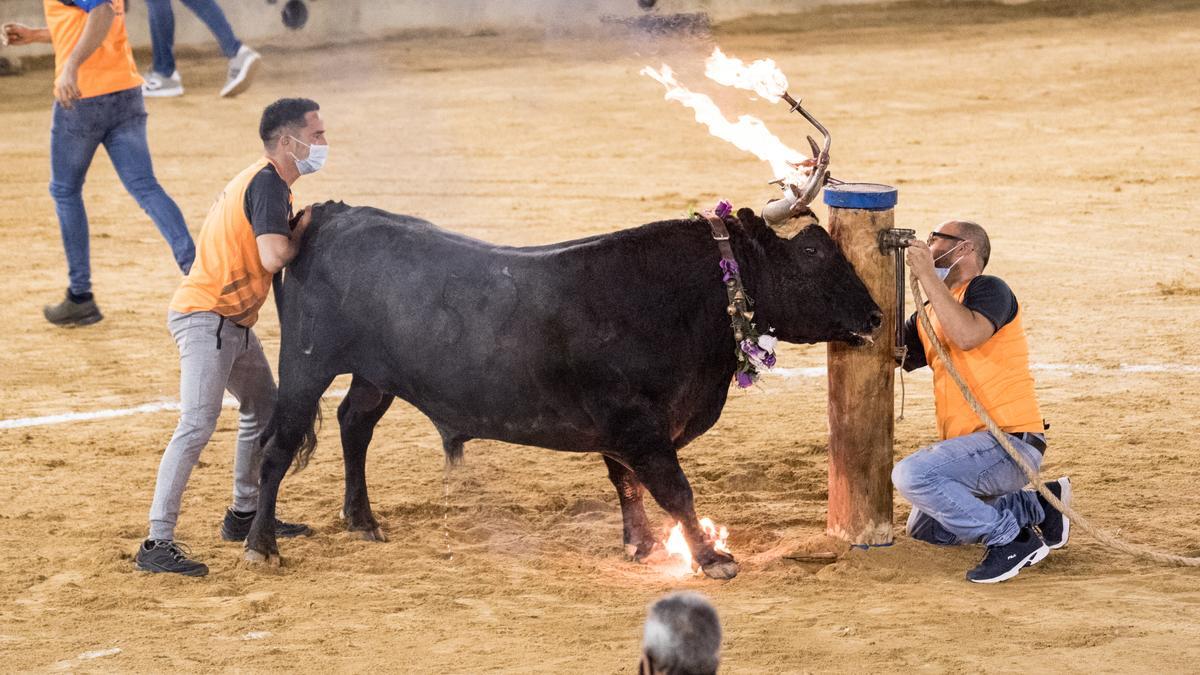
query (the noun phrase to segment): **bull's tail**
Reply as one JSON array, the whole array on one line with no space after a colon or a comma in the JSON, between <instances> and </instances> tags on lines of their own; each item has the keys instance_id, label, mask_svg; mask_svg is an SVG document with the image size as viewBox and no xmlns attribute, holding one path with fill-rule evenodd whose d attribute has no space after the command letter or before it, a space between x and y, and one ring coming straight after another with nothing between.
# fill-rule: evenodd
<instances>
[{"instance_id":1,"label":"bull's tail","mask_svg":"<svg viewBox=\"0 0 1200 675\"><path fill-rule=\"evenodd\" d=\"M294 474L305 468L316 450L318 439L317 435L322 423L322 416L320 408L320 399L313 407L312 413L305 427L301 442L296 452L292 465Z\"/></svg>"},{"instance_id":2,"label":"bull's tail","mask_svg":"<svg viewBox=\"0 0 1200 675\"><path fill-rule=\"evenodd\" d=\"M293 473L298 472L306 467L315 451L318 443L318 434L323 422L323 418L320 408L320 400L312 407L311 413L304 417L303 428L300 442L296 449L292 463ZM275 413L273 413L259 439L259 451L264 452L267 446L275 437L278 431L278 405Z\"/></svg>"}]
</instances>

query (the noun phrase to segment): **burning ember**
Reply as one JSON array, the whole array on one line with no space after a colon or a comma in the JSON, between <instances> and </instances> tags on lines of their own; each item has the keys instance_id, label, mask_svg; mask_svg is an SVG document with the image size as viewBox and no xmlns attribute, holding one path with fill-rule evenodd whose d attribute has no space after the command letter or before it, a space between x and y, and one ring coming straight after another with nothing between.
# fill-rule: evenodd
<instances>
[{"instance_id":1,"label":"burning ember","mask_svg":"<svg viewBox=\"0 0 1200 675\"><path fill-rule=\"evenodd\" d=\"M800 186L805 183L806 169L799 165L807 159L805 155L789 147L770 131L762 121L752 116L742 114L735 123L727 119L709 96L691 91L678 82L671 68L665 64L658 70L646 66L639 72L656 80L667 89L665 99L678 101L685 106L694 110L696 120L708 127L710 133L769 163L776 179L790 185ZM787 79L771 60L759 60L747 65L739 59L728 57L717 47L706 61L706 75L720 84L753 91L766 100L773 102L780 101L787 89Z\"/></svg>"},{"instance_id":2,"label":"burning ember","mask_svg":"<svg viewBox=\"0 0 1200 675\"><path fill-rule=\"evenodd\" d=\"M680 578L701 573L698 568L693 568L693 559L691 551L683 533L682 523L676 523L670 530L665 542L664 547L668 557L666 572L672 576ZM706 539L712 543L715 550L724 553L731 553L727 545L728 535L728 529L723 526L718 527L710 518L705 517L700 519L699 523Z\"/></svg>"}]
</instances>

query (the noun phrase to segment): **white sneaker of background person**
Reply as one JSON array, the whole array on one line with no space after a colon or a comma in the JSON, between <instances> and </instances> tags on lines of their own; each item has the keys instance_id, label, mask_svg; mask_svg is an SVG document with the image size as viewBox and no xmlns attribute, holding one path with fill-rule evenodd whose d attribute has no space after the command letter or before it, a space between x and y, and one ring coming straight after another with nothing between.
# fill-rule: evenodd
<instances>
[{"instance_id":1,"label":"white sneaker of background person","mask_svg":"<svg viewBox=\"0 0 1200 675\"><path fill-rule=\"evenodd\" d=\"M261 54L243 44L235 55L229 62L229 66L227 80L220 92L220 97L233 97L248 89L258 68Z\"/></svg>"},{"instance_id":2,"label":"white sneaker of background person","mask_svg":"<svg viewBox=\"0 0 1200 675\"><path fill-rule=\"evenodd\" d=\"M258 52L242 44L237 53L229 62L227 80L220 92L220 97L233 97L245 91L250 85L255 74L261 57ZM145 75L142 94L147 97L177 97L183 94L184 90L178 69L168 77L153 70Z\"/></svg>"},{"instance_id":3,"label":"white sneaker of background person","mask_svg":"<svg viewBox=\"0 0 1200 675\"><path fill-rule=\"evenodd\" d=\"M184 92L180 76L177 70L169 76L164 75L155 71L151 71L145 75L142 89L144 97L174 97L181 96Z\"/></svg>"}]
</instances>

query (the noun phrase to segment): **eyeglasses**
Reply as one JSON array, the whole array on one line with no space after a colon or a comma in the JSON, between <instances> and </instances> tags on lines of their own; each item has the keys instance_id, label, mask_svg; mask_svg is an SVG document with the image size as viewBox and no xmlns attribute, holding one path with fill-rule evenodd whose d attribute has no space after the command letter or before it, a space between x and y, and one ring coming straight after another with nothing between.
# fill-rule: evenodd
<instances>
[{"instance_id":1,"label":"eyeglasses","mask_svg":"<svg viewBox=\"0 0 1200 675\"><path fill-rule=\"evenodd\" d=\"M963 242L967 240L964 238L935 231L930 233L927 239L927 244L931 246L935 238L939 238L957 242Z\"/></svg>"}]
</instances>

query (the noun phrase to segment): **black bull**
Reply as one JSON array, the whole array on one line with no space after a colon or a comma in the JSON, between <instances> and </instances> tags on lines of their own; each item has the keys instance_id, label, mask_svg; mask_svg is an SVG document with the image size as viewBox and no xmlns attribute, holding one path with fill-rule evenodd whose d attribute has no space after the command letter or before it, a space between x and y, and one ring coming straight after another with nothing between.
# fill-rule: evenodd
<instances>
[{"instance_id":1,"label":"black bull","mask_svg":"<svg viewBox=\"0 0 1200 675\"><path fill-rule=\"evenodd\" d=\"M423 412L440 432L448 462L460 461L465 440L485 438L564 451L601 453L621 503L626 548L637 560L649 555L657 542L642 505L643 485L666 512L680 522L696 561L710 576L729 578L738 570L732 556L716 551L698 526L691 488L677 460L677 451L717 423L737 363L717 245L704 219L671 220L559 244L521 248L497 246L443 230L423 220L368 208L329 203L315 207L300 254L286 272L280 306L281 340L278 401L265 439L259 508L246 544L249 560L279 560L273 520L280 482L289 465L304 466L315 447L314 424L320 397L337 374L353 373L351 388L338 409L345 470L344 517L350 530L383 539L366 494L365 455L375 427L396 396ZM785 240L748 208L725 220L758 327L787 342L858 341L880 325L880 310L826 231L813 223Z\"/></svg>"}]
</instances>

